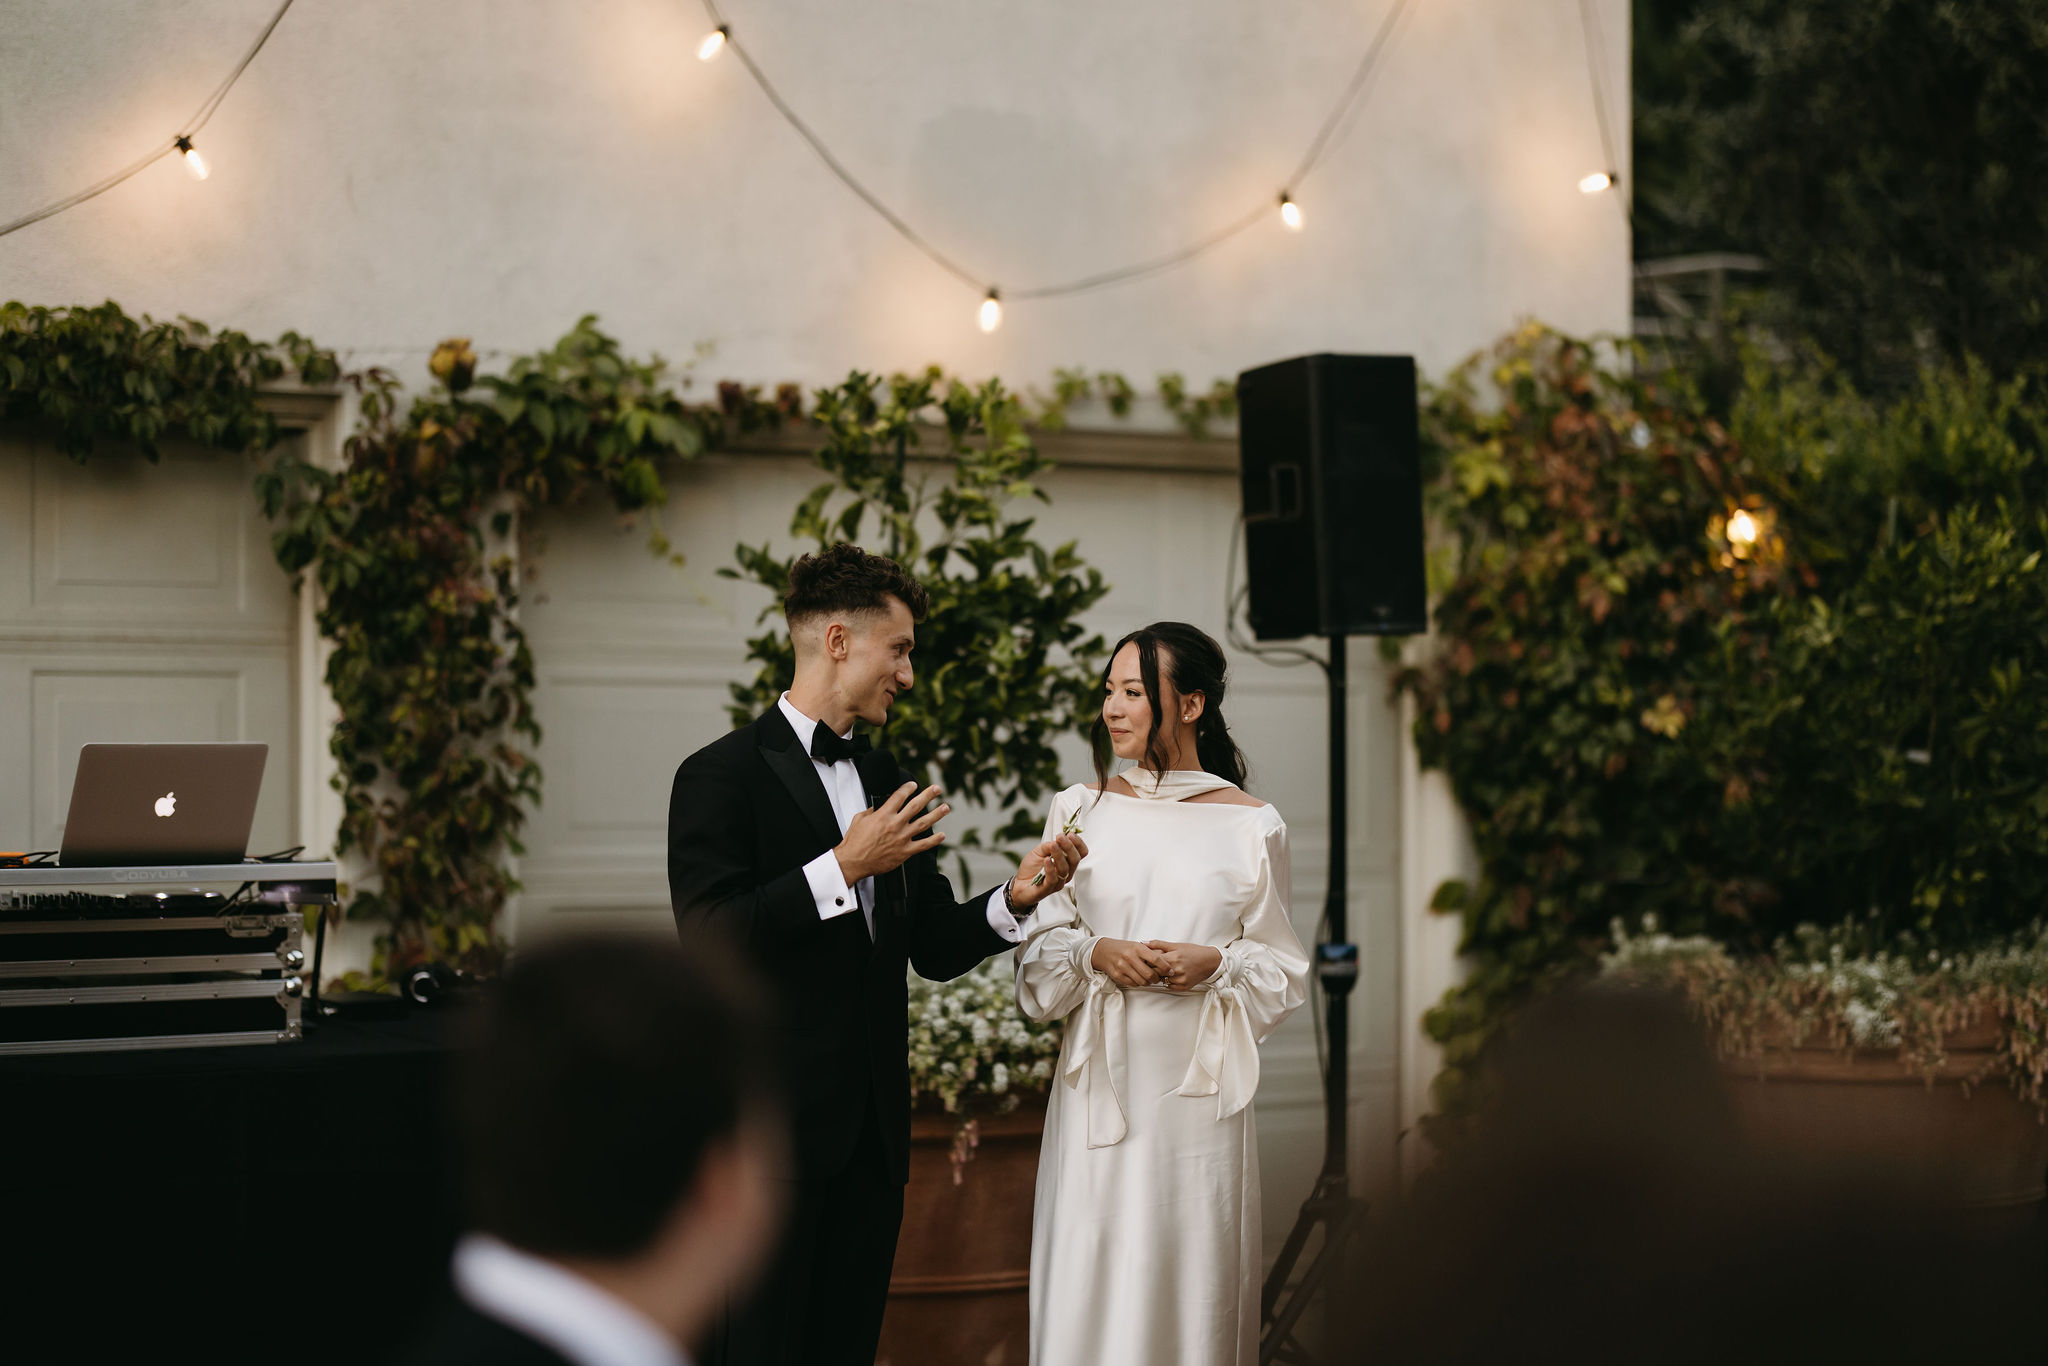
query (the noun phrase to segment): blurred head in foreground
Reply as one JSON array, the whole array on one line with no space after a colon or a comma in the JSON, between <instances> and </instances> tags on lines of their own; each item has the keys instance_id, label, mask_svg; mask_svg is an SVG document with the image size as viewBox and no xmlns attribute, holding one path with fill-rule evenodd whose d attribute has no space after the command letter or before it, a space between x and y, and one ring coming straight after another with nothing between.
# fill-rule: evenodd
<instances>
[{"instance_id":1,"label":"blurred head in foreground","mask_svg":"<svg viewBox=\"0 0 2048 1366\"><path fill-rule=\"evenodd\" d=\"M573 1274L632 1308L684 1348L703 1336L729 1294L744 1290L769 1253L777 1224L785 1141L771 1037L750 974L717 944L619 933L560 938L518 955L468 1022L452 1086L456 1154L469 1225L476 1233Z\"/></svg>"},{"instance_id":2,"label":"blurred head in foreground","mask_svg":"<svg viewBox=\"0 0 2048 1366\"><path fill-rule=\"evenodd\" d=\"M1709 1047L1675 997L1599 987L1557 995L1534 1005L1501 1049L1498 1085L1471 1151L1449 1153L1398 1209L1368 1216L1352 1271L1359 1295L1342 1303L1337 1360L1412 1365L1558 1359L1580 1363L1922 1362L1963 1356L1978 1361L2038 1360L2039 1342L2021 1345L2020 1324L2040 1290L2039 1232L1987 1236L1919 1197L1861 1174L1820 1171L1748 1145Z\"/></svg>"}]
</instances>

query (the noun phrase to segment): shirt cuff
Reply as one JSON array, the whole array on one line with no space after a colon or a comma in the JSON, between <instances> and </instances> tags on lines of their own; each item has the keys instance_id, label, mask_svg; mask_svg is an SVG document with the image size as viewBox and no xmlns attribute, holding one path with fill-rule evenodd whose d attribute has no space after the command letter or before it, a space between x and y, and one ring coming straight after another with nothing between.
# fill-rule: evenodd
<instances>
[{"instance_id":1,"label":"shirt cuff","mask_svg":"<svg viewBox=\"0 0 2048 1366\"><path fill-rule=\"evenodd\" d=\"M803 866L803 872L811 889L820 918L828 920L860 909L858 897L846 882L835 854L828 851Z\"/></svg>"},{"instance_id":2,"label":"shirt cuff","mask_svg":"<svg viewBox=\"0 0 2048 1366\"><path fill-rule=\"evenodd\" d=\"M999 887L989 897L986 907L987 920L993 931L1009 943L1021 943L1025 935L1017 918L1009 912L1004 893L1004 888Z\"/></svg>"}]
</instances>

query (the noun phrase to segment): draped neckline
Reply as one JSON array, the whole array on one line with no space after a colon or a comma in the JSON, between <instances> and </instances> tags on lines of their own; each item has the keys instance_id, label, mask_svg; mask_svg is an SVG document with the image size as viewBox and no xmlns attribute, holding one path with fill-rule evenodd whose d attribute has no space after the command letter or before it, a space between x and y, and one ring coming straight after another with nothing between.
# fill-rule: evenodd
<instances>
[{"instance_id":1,"label":"draped neckline","mask_svg":"<svg viewBox=\"0 0 2048 1366\"><path fill-rule=\"evenodd\" d=\"M1133 768L1120 775L1136 796L1142 800L1174 802L1224 789L1237 790L1236 785L1217 775L1201 770L1174 770L1155 772L1138 768ZM1131 795L1114 791L1113 795Z\"/></svg>"}]
</instances>

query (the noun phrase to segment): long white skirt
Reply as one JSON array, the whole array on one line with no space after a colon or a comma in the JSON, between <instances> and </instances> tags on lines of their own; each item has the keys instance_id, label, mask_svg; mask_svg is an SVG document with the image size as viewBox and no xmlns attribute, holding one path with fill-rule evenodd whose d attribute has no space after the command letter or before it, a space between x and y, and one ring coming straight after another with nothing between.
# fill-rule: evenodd
<instances>
[{"instance_id":1,"label":"long white skirt","mask_svg":"<svg viewBox=\"0 0 2048 1366\"><path fill-rule=\"evenodd\" d=\"M1260 1188L1252 1106L1219 1121L1217 1096L1189 1097L1176 1094L1188 1067L1203 1004L1201 994L1129 993L1125 996L1127 1134L1119 1144L1089 1148L1083 1097L1056 1079L1050 1097L1035 1196L1029 1294L1032 1366L1253 1366L1257 1359L1258 1303L1262 1265Z\"/></svg>"}]
</instances>

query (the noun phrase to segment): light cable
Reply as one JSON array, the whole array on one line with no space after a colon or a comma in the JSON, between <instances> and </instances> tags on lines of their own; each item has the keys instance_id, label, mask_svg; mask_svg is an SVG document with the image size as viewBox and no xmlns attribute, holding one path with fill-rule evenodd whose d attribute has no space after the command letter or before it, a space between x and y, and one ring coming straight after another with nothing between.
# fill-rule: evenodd
<instances>
[{"instance_id":1,"label":"light cable","mask_svg":"<svg viewBox=\"0 0 2048 1366\"><path fill-rule=\"evenodd\" d=\"M995 286L992 280L968 270L934 246L854 176L780 94L732 30L715 0L701 0L705 12L775 109L822 160L833 175L916 248L958 280L985 294ZM1166 254L1059 283L1001 290L1004 299L1044 299L1079 294L1134 280L1182 265L1236 237L1273 212L1272 201L1263 201L1258 208L1193 242ZM1412 0L1393 0L1356 71L1317 133L1284 194L1309 174L1326 154L1332 136L1362 94L1387 49L1395 26Z\"/></svg>"},{"instance_id":2,"label":"light cable","mask_svg":"<svg viewBox=\"0 0 2048 1366\"><path fill-rule=\"evenodd\" d=\"M5 236L84 203L114 188L166 155L179 149L209 121L234 85L266 43L294 1L284 1L246 53L225 80L213 91L185 127L143 157L93 185L0 226L0 236Z\"/></svg>"}]
</instances>

